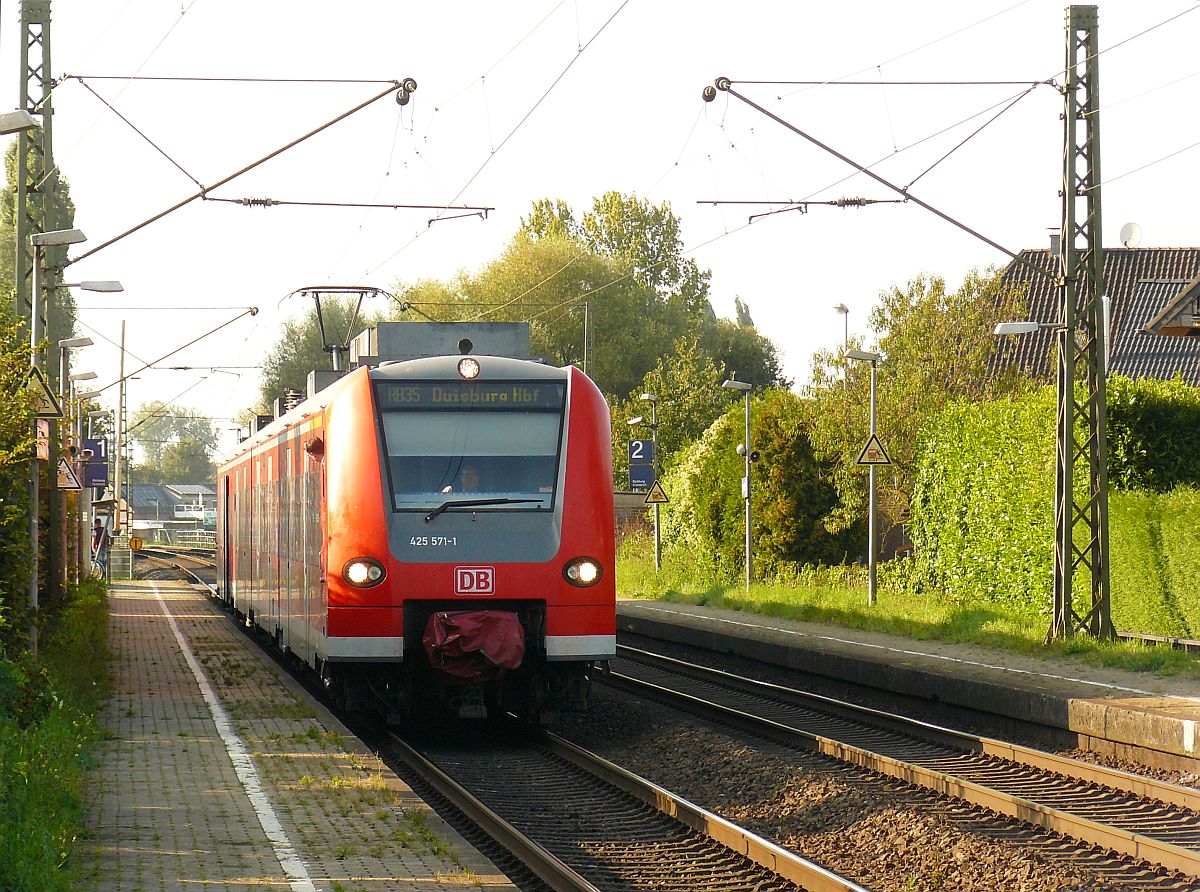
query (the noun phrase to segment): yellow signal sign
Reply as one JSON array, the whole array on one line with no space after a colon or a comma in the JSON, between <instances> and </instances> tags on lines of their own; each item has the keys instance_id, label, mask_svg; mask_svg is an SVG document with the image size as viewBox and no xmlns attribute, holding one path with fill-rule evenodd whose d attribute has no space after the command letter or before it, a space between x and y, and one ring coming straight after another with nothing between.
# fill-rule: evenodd
<instances>
[{"instance_id":1,"label":"yellow signal sign","mask_svg":"<svg viewBox=\"0 0 1200 892\"><path fill-rule=\"evenodd\" d=\"M48 385L38 366L32 366L29 373L28 382L28 387L33 390L37 418L63 418L63 412L55 395Z\"/></svg>"},{"instance_id":2,"label":"yellow signal sign","mask_svg":"<svg viewBox=\"0 0 1200 892\"><path fill-rule=\"evenodd\" d=\"M669 500L659 481L655 480L648 492L645 499L644 504L666 504Z\"/></svg>"},{"instance_id":3,"label":"yellow signal sign","mask_svg":"<svg viewBox=\"0 0 1200 892\"><path fill-rule=\"evenodd\" d=\"M57 488L61 490L66 490L77 491L82 489L77 475L66 459L60 458L57 468Z\"/></svg>"},{"instance_id":4,"label":"yellow signal sign","mask_svg":"<svg viewBox=\"0 0 1200 892\"><path fill-rule=\"evenodd\" d=\"M876 435L872 434L863 448L858 457L856 464L863 465L887 465L891 464L890 459Z\"/></svg>"}]
</instances>

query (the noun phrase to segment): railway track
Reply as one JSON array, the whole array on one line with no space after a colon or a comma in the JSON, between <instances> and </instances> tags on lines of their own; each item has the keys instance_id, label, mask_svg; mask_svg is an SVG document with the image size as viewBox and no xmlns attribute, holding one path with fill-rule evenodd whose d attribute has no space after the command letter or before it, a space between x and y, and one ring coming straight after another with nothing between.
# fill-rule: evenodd
<instances>
[{"instance_id":1,"label":"railway track","mask_svg":"<svg viewBox=\"0 0 1200 892\"><path fill-rule=\"evenodd\" d=\"M215 585L216 577L215 563L211 552L203 549L169 549L157 547L145 547L135 553L135 570L149 565L177 571L185 575L189 581L210 588Z\"/></svg>"},{"instance_id":2,"label":"railway track","mask_svg":"<svg viewBox=\"0 0 1200 892\"><path fill-rule=\"evenodd\" d=\"M695 712L792 746L816 751L1063 835L1200 881L1200 792L1187 788L991 739L958 732L851 704L737 676L622 646L607 682L625 690Z\"/></svg>"},{"instance_id":3,"label":"railway track","mask_svg":"<svg viewBox=\"0 0 1200 892\"><path fill-rule=\"evenodd\" d=\"M767 892L866 892L863 887L747 831L571 743L544 732L531 734L526 730L500 740L454 745L415 742L392 735L391 748L427 783L510 852L550 888L562 892L619 892L652 889L662 892L718 892L740 890Z\"/></svg>"},{"instance_id":4,"label":"railway track","mask_svg":"<svg viewBox=\"0 0 1200 892\"><path fill-rule=\"evenodd\" d=\"M1148 888L1200 888L1200 792L1187 788L774 685L759 682L622 646L607 681L640 697L651 697L796 747L816 751L1112 853L1131 865L1138 861L1179 877ZM628 802L603 807L562 791L590 791L597 778L622 769L580 766L589 755L569 753L570 745L547 737L526 752L507 746L468 751L430 748L401 757L424 777L432 773L426 762L441 766L427 782L553 889L629 888L684 889L859 889L836 875L803 878L803 868L777 869L793 855L769 843L722 824L720 819L638 779L606 782L627 785ZM769 876L741 886L743 878L716 855L698 855L693 838L676 838L682 829L657 810L684 820L692 834L716 830L716 839L738 853L762 852ZM678 887L654 874L655 866L676 863L715 865L713 878L733 885L706 885L694 876L681 876ZM652 822L635 834L637 843L622 851L613 829L635 826L633 814ZM182 564L196 562L196 557L154 553L153 559L190 573ZM538 789L556 791L545 802L535 796ZM597 822L585 829L581 815ZM664 819L671 831L653 827ZM556 779L544 773L567 772Z\"/></svg>"},{"instance_id":5,"label":"railway track","mask_svg":"<svg viewBox=\"0 0 1200 892\"><path fill-rule=\"evenodd\" d=\"M618 892L651 888L663 892L795 892L868 892L863 887L743 829L563 739L521 726L500 741L462 745L415 744L394 734L387 734L388 749L416 775L548 888L562 892ZM144 549L142 559L188 576L193 582L205 584L203 570L212 571L211 559L156 549Z\"/></svg>"}]
</instances>

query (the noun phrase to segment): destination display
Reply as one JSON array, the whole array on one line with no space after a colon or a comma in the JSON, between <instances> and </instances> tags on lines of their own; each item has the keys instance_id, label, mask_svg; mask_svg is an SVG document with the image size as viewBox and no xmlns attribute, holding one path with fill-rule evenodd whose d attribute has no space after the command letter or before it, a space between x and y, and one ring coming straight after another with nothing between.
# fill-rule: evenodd
<instances>
[{"instance_id":1,"label":"destination display","mask_svg":"<svg viewBox=\"0 0 1200 892\"><path fill-rule=\"evenodd\" d=\"M448 381L380 382L377 386L377 396L381 409L459 409L482 408L493 410L530 410L561 410L564 402L565 383L550 381Z\"/></svg>"}]
</instances>

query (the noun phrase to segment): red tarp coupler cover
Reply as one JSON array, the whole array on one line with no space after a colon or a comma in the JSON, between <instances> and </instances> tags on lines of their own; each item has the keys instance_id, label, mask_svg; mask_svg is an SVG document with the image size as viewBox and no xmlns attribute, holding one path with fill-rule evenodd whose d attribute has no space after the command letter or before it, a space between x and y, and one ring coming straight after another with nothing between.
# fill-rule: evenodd
<instances>
[{"instance_id":1,"label":"red tarp coupler cover","mask_svg":"<svg viewBox=\"0 0 1200 892\"><path fill-rule=\"evenodd\" d=\"M510 611L476 611L438 612L430 616L423 634L423 644L431 666L464 682L490 681L500 677L503 669L515 669L521 665L524 655L524 630L517 615Z\"/></svg>"}]
</instances>

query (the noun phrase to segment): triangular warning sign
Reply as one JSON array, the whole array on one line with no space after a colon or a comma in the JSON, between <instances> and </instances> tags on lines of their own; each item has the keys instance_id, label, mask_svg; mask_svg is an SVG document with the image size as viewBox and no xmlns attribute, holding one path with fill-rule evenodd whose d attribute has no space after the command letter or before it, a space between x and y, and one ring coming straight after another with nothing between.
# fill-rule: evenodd
<instances>
[{"instance_id":1,"label":"triangular warning sign","mask_svg":"<svg viewBox=\"0 0 1200 892\"><path fill-rule=\"evenodd\" d=\"M77 491L82 489L77 476L65 458L60 458L57 470L57 487L61 490L73 490Z\"/></svg>"},{"instance_id":2,"label":"triangular warning sign","mask_svg":"<svg viewBox=\"0 0 1200 892\"><path fill-rule=\"evenodd\" d=\"M47 384L39 368L34 366L30 369L28 385L34 391L36 416L43 418L63 418L63 413L56 397Z\"/></svg>"},{"instance_id":3,"label":"triangular warning sign","mask_svg":"<svg viewBox=\"0 0 1200 892\"><path fill-rule=\"evenodd\" d=\"M645 499L644 504L667 504L669 500L659 481L655 480L648 492Z\"/></svg>"},{"instance_id":4,"label":"triangular warning sign","mask_svg":"<svg viewBox=\"0 0 1200 892\"><path fill-rule=\"evenodd\" d=\"M860 465L889 465L891 462L877 436L872 434L863 448L858 457L856 463Z\"/></svg>"}]
</instances>

